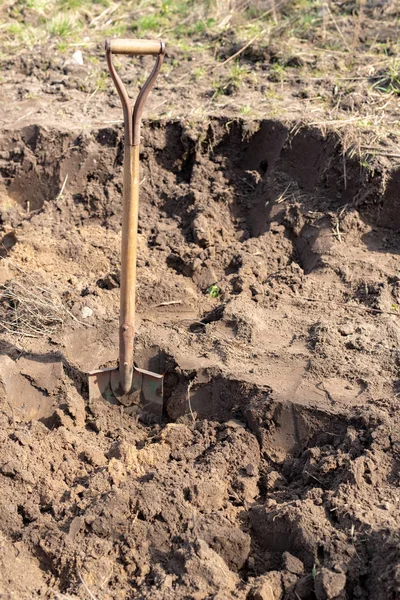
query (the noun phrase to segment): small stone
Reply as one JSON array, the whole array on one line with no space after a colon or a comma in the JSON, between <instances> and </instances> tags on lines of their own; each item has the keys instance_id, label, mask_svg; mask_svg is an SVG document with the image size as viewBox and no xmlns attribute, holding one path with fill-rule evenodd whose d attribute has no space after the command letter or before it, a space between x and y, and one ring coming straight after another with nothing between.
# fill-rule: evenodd
<instances>
[{"instance_id":1,"label":"small stone","mask_svg":"<svg viewBox=\"0 0 400 600\"><path fill-rule=\"evenodd\" d=\"M66 400L66 404L68 412L74 420L77 427L84 427L86 417L85 404L83 399L76 391L71 385L68 391L68 395Z\"/></svg>"},{"instance_id":2,"label":"small stone","mask_svg":"<svg viewBox=\"0 0 400 600\"><path fill-rule=\"evenodd\" d=\"M118 288L120 284L120 277L118 273L109 273L104 276L104 277L97 280L97 284L99 288L110 290Z\"/></svg>"},{"instance_id":3,"label":"small stone","mask_svg":"<svg viewBox=\"0 0 400 600\"><path fill-rule=\"evenodd\" d=\"M163 583L163 587L166 588L172 588L173 582L173 576L170 574L169 574L165 576Z\"/></svg>"},{"instance_id":4,"label":"small stone","mask_svg":"<svg viewBox=\"0 0 400 600\"><path fill-rule=\"evenodd\" d=\"M138 452L134 444L130 444L125 441L119 441L114 448L112 457L120 460L125 466L128 471L138 471Z\"/></svg>"},{"instance_id":5,"label":"small stone","mask_svg":"<svg viewBox=\"0 0 400 600\"><path fill-rule=\"evenodd\" d=\"M82 65L84 64L83 59L83 55L81 50L76 50L72 55L71 59L74 63L78 65Z\"/></svg>"},{"instance_id":6,"label":"small stone","mask_svg":"<svg viewBox=\"0 0 400 600\"><path fill-rule=\"evenodd\" d=\"M336 573L326 568L322 568L317 574L315 578L315 592L317 600L333 600L343 591L346 583L346 577L344 573Z\"/></svg>"},{"instance_id":7,"label":"small stone","mask_svg":"<svg viewBox=\"0 0 400 600\"><path fill-rule=\"evenodd\" d=\"M2 261L3 264L0 265L0 285L3 285L7 281L12 278L12 274L10 270L9 266Z\"/></svg>"},{"instance_id":8,"label":"small stone","mask_svg":"<svg viewBox=\"0 0 400 600\"><path fill-rule=\"evenodd\" d=\"M349 323L348 323L341 325L338 329L339 333L343 336L348 336L354 333L354 327Z\"/></svg>"},{"instance_id":9,"label":"small stone","mask_svg":"<svg viewBox=\"0 0 400 600\"><path fill-rule=\"evenodd\" d=\"M246 466L246 474L249 476L255 476L256 474L256 468L254 464L250 463Z\"/></svg>"},{"instance_id":10,"label":"small stone","mask_svg":"<svg viewBox=\"0 0 400 600\"><path fill-rule=\"evenodd\" d=\"M161 440L165 442L174 450L181 448L193 442L194 435L190 429L186 425L177 423L168 423L165 427L161 434Z\"/></svg>"},{"instance_id":11,"label":"small stone","mask_svg":"<svg viewBox=\"0 0 400 600\"><path fill-rule=\"evenodd\" d=\"M84 318L88 318L92 316L93 315L93 311L90 307L86 306L84 306L81 311L82 317Z\"/></svg>"},{"instance_id":12,"label":"small stone","mask_svg":"<svg viewBox=\"0 0 400 600\"><path fill-rule=\"evenodd\" d=\"M243 428L245 429L246 428L246 424L236 419L232 419L226 422L225 423L225 427L228 428L234 429Z\"/></svg>"},{"instance_id":13,"label":"small stone","mask_svg":"<svg viewBox=\"0 0 400 600\"><path fill-rule=\"evenodd\" d=\"M304 571L304 566L301 560L294 556L288 552L284 552L282 557L283 559L283 568L291 573L298 575L302 574Z\"/></svg>"},{"instance_id":14,"label":"small stone","mask_svg":"<svg viewBox=\"0 0 400 600\"><path fill-rule=\"evenodd\" d=\"M168 242L166 234L163 232L161 232L157 234L154 241L154 245L159 247L160 249L164 249L168 247Z\"/></svg>"},{"instance_id":15,"label":"small stone","mask_svg":"<svg viewBox=\"0 0 400 600\"><path fill-rule=\"evenodd\" d=\"M24 518L30 522L31 522L35 521L41 517L41 513L38 504L34 504L32 501L26 503L23 508Z\"/></svg>"}]
</instances>

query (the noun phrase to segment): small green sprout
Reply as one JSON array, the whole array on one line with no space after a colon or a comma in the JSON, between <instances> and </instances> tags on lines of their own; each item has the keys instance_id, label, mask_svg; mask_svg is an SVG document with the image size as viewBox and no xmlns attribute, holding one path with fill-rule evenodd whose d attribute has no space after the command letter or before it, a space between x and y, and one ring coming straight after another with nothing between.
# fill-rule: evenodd
<instances>
[{"instance_id":1,"label":"small green sprout","mask_svg":"<svg viewBox=\"0 0 400 600\"><path fill-rule=\"evenodd\" d=\"M311 574L314 581L316 579L317 571L317 570L315 562L312 568Z\"/></svg>"},{"instance_id":2,"label":"small green sprout","mask_svg":"<svg viewBox=\"0 0 400 600\"><path fill-rule=\"evenodd\" d=\"M218 285L214 284L211 284L207 290L207 294L212 298L217 298L221 293L221 291Z\"/></svg>"}]
</instances>

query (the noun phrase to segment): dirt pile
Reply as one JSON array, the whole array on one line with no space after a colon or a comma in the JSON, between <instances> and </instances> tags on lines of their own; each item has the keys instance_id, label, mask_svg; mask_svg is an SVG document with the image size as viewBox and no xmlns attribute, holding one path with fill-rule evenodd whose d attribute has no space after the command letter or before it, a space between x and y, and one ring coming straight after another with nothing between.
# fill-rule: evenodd
<instances>
[{"instance_id":1,"label":"dirt pile","mask_svg":"<svg viewBox=\"0 0 400 600\"><path fill-rule=\"evenodd\" d=\"M138 424L126 408L88 402L86 371L115 362L117 349L122 131L116 127L76 133L52 127L31 126L4 133L0 150L2 242L7 249L1 265L1 380L0 518L2 534L1 594L10 598L244 598L251 600L393 600L400 595L399 497L398 490L400 436L397 413L399 328L398 224L393 207L398 191L396 171L362 169L355 158L344 161L339 138L313 128L294 131L277 121L231 122L225 119L200 125L177 122L148 122L143 129L138 288L139 327L135 350L138 363L165 372L166 415L162 427ZM11 301L6 292L18 289L48 290L61 320L27 338L18 310L18 296Z\"/></svg>"}]
</instances>

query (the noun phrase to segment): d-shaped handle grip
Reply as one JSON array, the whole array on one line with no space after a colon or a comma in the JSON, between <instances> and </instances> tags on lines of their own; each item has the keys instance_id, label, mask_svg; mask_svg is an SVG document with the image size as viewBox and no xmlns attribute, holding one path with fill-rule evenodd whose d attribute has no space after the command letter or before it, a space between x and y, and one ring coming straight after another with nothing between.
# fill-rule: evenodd
<instances>
[{"instance_id":1,"label":"d-shaped handle grip","mask_svg":"<svg viewBox=\"0 0 400 600\"><path fill-rule=\"evenodd\" d=\"M112 78L122 103L124 116L125 136L125 144L129 146L135 146L139 145L140 139L140 123L143 106L154 83L160 70L165 54L165 44L163 41L147 40L112 39L114 40L106 40L105 44L107 64ZM140 91L133 108L125 87L115 69L112 59L112 54L141 55L156 55L157 57L154 67L147 80Z\"/></svg>"},{"instance_id":2,"label":"d-shaped handle grip","mask_svg":"<svg viewBox=\"0 0 400 600\"><path fill-rule=\"evenodd\" d=\"M110 50L110 52L114 54L137 55L158 55L164 52L164 42L157 40L124 39L113 39L111 40L106 40L106 50Z\"/></svg>"}]
</instances>

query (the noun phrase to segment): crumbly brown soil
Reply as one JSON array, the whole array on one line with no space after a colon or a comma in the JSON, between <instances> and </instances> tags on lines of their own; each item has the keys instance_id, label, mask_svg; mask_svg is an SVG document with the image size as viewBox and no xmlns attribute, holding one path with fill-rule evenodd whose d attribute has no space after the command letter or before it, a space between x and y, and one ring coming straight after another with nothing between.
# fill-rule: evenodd
<instances>
[{"instance_id":1,"label":"crumbly brown soil","mask_svg":"<svg viewBox=\"0 0 400 600\"><path fill-rule=\"evenodd\" d=\"M86 371L116 362L117 350L122 131L114 126L78 132L48 124L4 129L1 145L3 256L0 274L6 290L50 291L65 310L61 325L49 317L37 337L21 336L27 325L7 321L13 308L3 296L1 319L11 332L4 330L1 339L0 515L1 543L0 594L2 598L191 599L214 598L308 600L338 599L393 600L400 596L398 378L400 281L398 263L400 173L383 164L372 174L353 159L344 159L340 139L315 128L294 128L277 121L246 122L215 119L193 126L177 121L145 122L143 130L139 240L137 363L165 371L165 415L161 427L139 424L122 406L89 403ZM206 290L217 283L221 295L212 299Z\"/></svg>"},{"instance_id":2,"label":"crumbly brown soil","mask_svg":"<svg viewBox=\"0 0 400 600\"><path fill-rule=\"evenodd\" d=\"M400 326L400 191L398 97L398 3L368 2L331 2L328 15L286 2L277 3L277 19L243 38L236 17L218 13L215 25L182 43L173 21L167 30L168 51L164 67L145 112L162 119L144 121L141 157L141 199L139 224L137 364L165 374L165 411L161 426L138 423L128 408L88 400L87 371L117 363L117 346L123 145L120 104L109 80L104 80L103 21L92 27L88 16L82 44L61 47L54 37L26 49L25 24L47 28L34 4L7 1L0 9L4 38L0 98L0 257L0 599L126 600L397 600L400 596L400 431L398 418ZM133 97L154 60L148 57L120 62L119 69ZM120 3L125 14L111 14L126 21L128 37L138 16L136 6ZM83 48L83 66L70 59L75 48ZM207 290L214 285L220 294L213 299Z\"/></svg>"}]
</instances>

